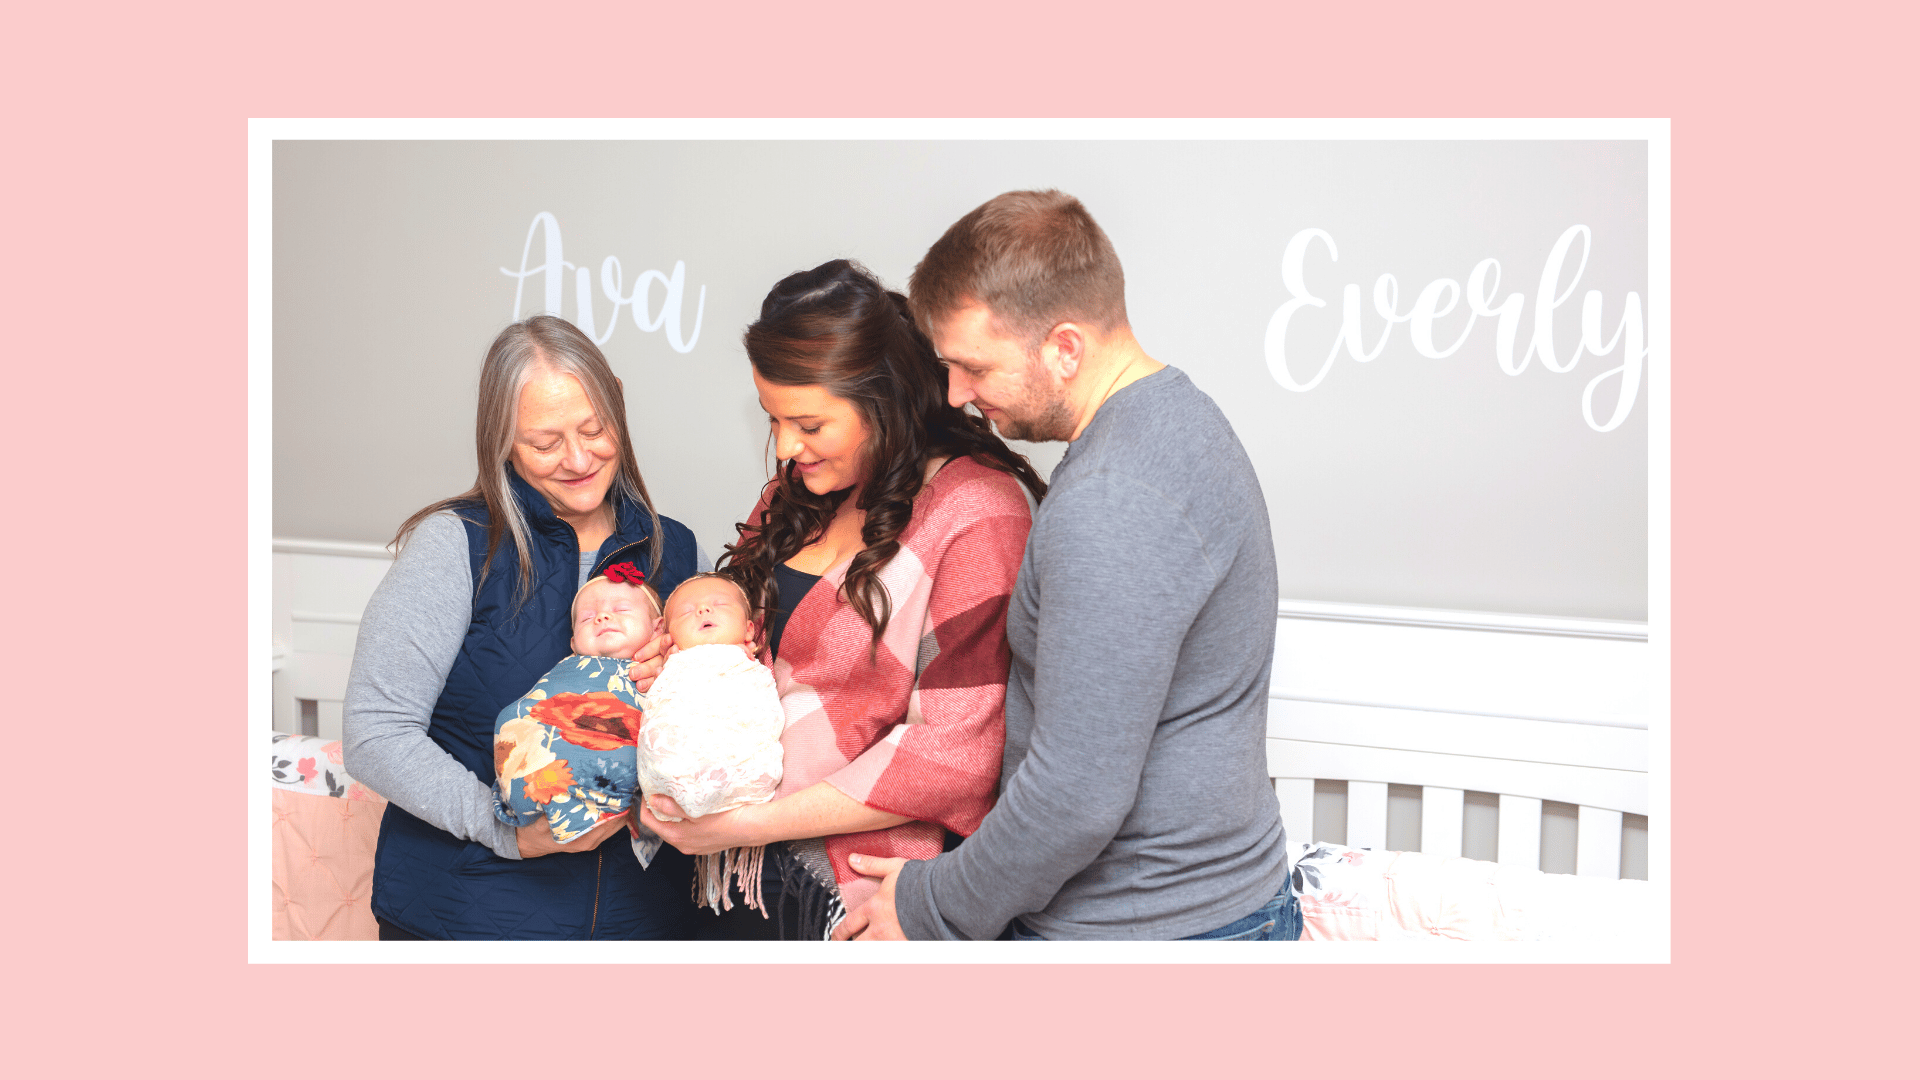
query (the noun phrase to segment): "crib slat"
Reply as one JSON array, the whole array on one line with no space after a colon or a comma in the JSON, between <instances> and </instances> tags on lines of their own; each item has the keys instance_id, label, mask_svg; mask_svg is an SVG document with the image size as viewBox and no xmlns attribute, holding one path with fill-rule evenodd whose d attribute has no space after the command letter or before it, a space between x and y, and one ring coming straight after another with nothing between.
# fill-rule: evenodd
<instances>
[{"instance_id":1,"label":"crib slat","mask_svg":"<svg viewBox=\"0 0 1920 1080\"><path fill-rule=\"evenodd\" d=\"M1578 821L1576 845L1576 875L1619 879L1623 817L1622 812L1583 806L1578 807Z\"/></svg>"},{"instance_id":2,"label":"crib slat","mask_svg":"<svg viewBox=\"0 0 1920 1080\"><path fill-rule=\"evenodd\" d=\"M1388 783L1382 782L1348 781L1346 847L1386 850Z\"/></svg>"},{"instance_id":3,"label":"crib slat","mask_svg":"<svg viewBox=\"0 0 1920 1080\"><path fill-rule=\"evenodd\" d=\"M1514 865L1537 870L1540 866L1540 848L1542 799L1501 794L1499 798L1499 817L1497 829L1497 861L1502 864Z\"/></svg>"},{"instance_id":4,"label":"crib slat","mask_svg":"<svg viewBox=\"0 0 1920 1080\"><path fill-rule=\"evenodd\" d=\"M1301 842L1311 843L1313 839L1313 813L1315 780L1308 778L1275 778L1273 782L1287 839L1291 843Z\"/></svg>"},{"instance_id":5,"label":"crib slat","mask_svg":"<svg viewBox=\"0 0 1920 1080\"><path fill-rule=\"evenodd\" d=\"M1462 835L1464 816L1464 790L1438 787L1422 787L1421 852L1446 857L1459 857L1462 853Z\"/></svg>"}]
</instances>

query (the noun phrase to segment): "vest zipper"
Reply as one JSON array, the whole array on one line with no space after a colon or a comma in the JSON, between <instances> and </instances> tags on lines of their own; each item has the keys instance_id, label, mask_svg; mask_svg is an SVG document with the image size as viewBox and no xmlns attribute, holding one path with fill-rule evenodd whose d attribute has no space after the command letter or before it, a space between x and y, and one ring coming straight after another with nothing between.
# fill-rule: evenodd
<instances>
[{"instance_id":1,"label":"vest zipper","mask_svg":"<svg viewBox=\"0 0 1920 1080\"><path fill-rule=\"evenodd\" d=\"M596 851L596 880L593 906L589 932L589 940L593 940L597 929L597 915L600 896L601 875L604 859L604 851Z\"/></svg>"},{"instance_id":2,"label":"vest zipper","mask_svg":"<svg viewBox=\"0 0 1920 1080\"><path fill-rule=\"evenodd\" d=\"M594 575L603 574L606 568L618 561L631 550L637 550L644 557L645 548L652 541L650 537L626 543L615 549L613 553L596 557L596 565L592 568ZM593 939L597 929L597 918L604 861L604 849L596 849L596 877L594 899L589 931L589 939Z\"/></svg>"},{"instance_id":3,"label":"vest zipper","mask_svg":"<svg viewBox=\"0 0 1920 1080\"><path fill-rule=\"evenodd\" d=\"M637 551L640 561L644 561L645 549L650 543L650 538L626 543L617 548L610 554L597 556L593 569L596 576L604 573L607 567L619 561L625 561L620 556L627 555L629 551Z\"/></svg>"}]
</instances>

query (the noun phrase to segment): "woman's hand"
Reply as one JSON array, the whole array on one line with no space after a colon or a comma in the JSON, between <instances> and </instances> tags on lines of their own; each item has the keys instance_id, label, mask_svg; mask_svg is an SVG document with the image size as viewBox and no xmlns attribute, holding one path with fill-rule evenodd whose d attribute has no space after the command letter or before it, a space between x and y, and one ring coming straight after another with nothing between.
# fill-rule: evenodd
<instances>
[{"instance_id":1,"label":"woman's hand","mask_svg":"<svg viewBox=\"0 0 1920 1080\"><path fill-rule=\"evenodd\" d=\"M687 854L706 854L734 847L756 846L778 841L840 835L888 828L913 820L904 816L870 808L822 781L789 796L708 815L696 820L666 821L659 816L684 818L684 813L671 798L663 794L652 796L653 807L641 807L638 820L673 846Z\"/></svg>"},{"instance_id":2,"label":"woman's hand","mask_svg":"<svg viewBox=\"0 0 1920 1080\"><path fill-rule=\"evenodd\" d=\"M649 690L664 666L665 660L673 651L671 638L664 632L665 620L661 618L654 621L654 637L636 653L626 670L628 679L634 684L637 692L644 693Z\"/></svg>"},{"instance_id":3,"label":"woman's hand","mask_svg":"<svg viewBox=\"0 0 1920 1080\"><path fill-rule=\"evenodd\" d=\"M756 846L775 838L762 835L754 826L754 812L761 807L752 805L706 815L698 819L686 819L684 813L669 796L655 795L643 802L638 821L658 834L667 844L687 854L694 855L710 854L736 847ZM664 820L654 813L656 806L659 812L679 821Z\"/></svg>"},{"instance_id":4,"label":"woman's hand","mask_svg":"<svg viewBox=\"0 0 1920 1080\"><path fill-rule=\"evenodd\" d=\"M627 810L599 821L594 827L571 842L562 845L554 838L549 823L543 819L517 829L517 844L522 858L531 858L558 852L581 852L594 849L610 837L621 831L629 815Z\"/></svg>"}]
</instances>

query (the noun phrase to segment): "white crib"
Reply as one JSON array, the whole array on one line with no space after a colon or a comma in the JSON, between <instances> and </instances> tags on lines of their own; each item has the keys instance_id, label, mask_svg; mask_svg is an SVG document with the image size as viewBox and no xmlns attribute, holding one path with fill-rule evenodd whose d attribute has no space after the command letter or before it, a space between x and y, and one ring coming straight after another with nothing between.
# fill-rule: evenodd
<instances>
[{"instance_id":1,"label":"white crib","mask_svg":"<svg viewBox=\"0 0 1920 1080\"><path fill-rule=\"evenodd\" d=\"M1502 869L1561 871L1591 878L1651 878L1664 883L1660 794L1651 765L1661 750L1650 702L1656 663L1646 624L1288 600L1280 607L1268 735L1268 768L1291 840L1498 861ZM391 560L378 545L276 539L274 547L274 728L281 732L339 738L340 709L360 613Z\"/></svg>"},{"instance_id":2,"label":"white crib","mask_svg":"<svg viewBox=\"0 0 1920 1080\"><path fill-rule=\"evenodd\" d=\"M1291 839L1329 839L1355 847L1491 858L1505 864L1605 877L1646 877L1649 798L1651 653L1646 624L1290 601L1282 606L1269 720L1269 768ZM1340 785L1344 783L1344 832L1325 818L1340 811Z\"/></svg>"}]
</instances>

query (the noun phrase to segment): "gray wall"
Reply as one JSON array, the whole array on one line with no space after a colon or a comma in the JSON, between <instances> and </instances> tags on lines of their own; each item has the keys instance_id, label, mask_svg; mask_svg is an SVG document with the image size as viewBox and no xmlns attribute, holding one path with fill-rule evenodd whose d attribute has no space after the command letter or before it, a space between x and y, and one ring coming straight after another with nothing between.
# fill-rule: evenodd
<instances>
[{"instance_id":1,"label":"gray wall","mask_svg":"<svg viewBox=\"0 0 1920 1080\"><path fill-rule=\"evenodd\" d=\"M680 346L621 309L602 348L624 378L638 458L661 511L688 523L711 552L729 538L767 474L765 432L739 342L762 297L778 277L840 255L859 259L895 288L947 224L996 192L1021 187L1060 187L1081 197L1114 240L1128 274L1128 305L1136 335L1154 356L1184 369L1223 406L1257 464L1274 521L1283 595L1301 598L1642 620L1647 613L1647 401L1643 386L1621 424L1606 426L1624 376L1600 379L1583 414L1590 381L1621 364L1624 339L1562 373L1536 357L1516 376L1497 357L1497 319L1479 317L1454 353L1440 360L1416 352L1407 321L1394 326L1383 350L1367 364L1342 356L1310 391L1284 388L1269 366L1269 322L1289 296L1281 256L1299 232L1323 229L1338 247L1338 261L1318 242L1307 246L1304 285L1326 306L1297 306L1285 340L1290 377L1305 383L1327 354L1342 318L1342 286L1359 285L1363 347L1371 351L1386 322L1372 307L1376 279L1396 277L1399 314L1436 278L1466 286L1476 263L1499 259L1491 301L1524 297L1509 366L1517 366L1535 332L1542 265L1571 226L1587 226L1591 252L1576 282L1582 244L1575 240L1557 290L1567 295L1550 328L1558 365L1581 341L1582 304L1591 289L1600 293L1600 344L1613 338L1632 292L1644 304L1647 287L1646 145L1556 142L280 142L274 147L274 531L277 536L386 541L404 516L473 482L472 417L479 360L493 335L513 318L517 283L522 317L547 304L545 272L514 278L538 213L551 213L568 262L589 271L597 336L615 312L601 290L604 261L615 256L624 287L684 262ZM1467 300L1433 321L1432 341L1443 350L1468 328ZM575 268L561 278L561 313L580 322ZM545 263L546 229L534 235L526 267ZM1060 447L1029 447L1044 474ZM663 287L654 284L648 319L660 315Z\"/></svg>"}]
</instances>

